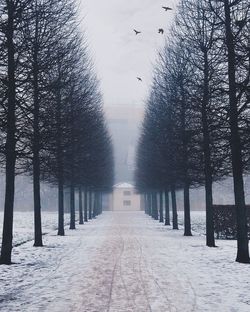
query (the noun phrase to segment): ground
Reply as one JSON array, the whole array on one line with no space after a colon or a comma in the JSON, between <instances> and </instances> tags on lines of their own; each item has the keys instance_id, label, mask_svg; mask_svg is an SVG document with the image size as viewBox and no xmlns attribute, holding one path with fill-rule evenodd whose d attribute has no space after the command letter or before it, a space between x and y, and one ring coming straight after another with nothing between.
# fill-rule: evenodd
<instances>
[{"instance_id":1,"label":"ground","mask_svg":"<svg viewBox=\"0 0 250 312\"><path fill-rule=\"evenodd\" d=\"M170 227L166 227L151 219L142 212L106 212L97 219L81 226L76 231L67 231L67 236L59 238L54 230L44 236L45 248L34 248L31 241L14 248L13 253L14 266L0 266L0 281L1 285L0 302L0 311L16 312L20 311L33 312L130 312L177 312L206 311L239 312L250 311L250 295L249 291L250 277L250 265L235 263L236 247L236 241L217 241L218 248L205 248L205 237L197 233L192 237L183 237L183 230L173 231Z\"/></svg>"}]
</instances>

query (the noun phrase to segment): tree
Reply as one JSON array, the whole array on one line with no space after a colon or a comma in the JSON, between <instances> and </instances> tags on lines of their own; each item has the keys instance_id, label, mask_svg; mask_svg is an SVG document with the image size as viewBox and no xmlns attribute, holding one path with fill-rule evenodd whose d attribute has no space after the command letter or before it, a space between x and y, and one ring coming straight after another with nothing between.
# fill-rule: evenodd
<instances>
[{"instance_id":1,"label":"tree","mask_svg":"<svg viewBox=\"0 0 250 312\"><path fill-rule=\"evenodd\" d=\"M250 263L248 241L247 227L246 210L244 190L242 157L241 142L241 138L239 133L238 116L238 103L237 98L236 75L236 58L234 38L231 26L231 13L233 6L228 0L224 0L225 23L226 39L228 68L229 88L229 105L230 107L229 112L231 136L232 163L234 184L235 204L237 208L237 241L238 245L236 262ZM242 3L242 1L236 1L236 4ZM250 9L248 3L248 10Z\"/></svg>"},{"instance_id":2,"label":"tree","mask_svg":"<svg viewBox=\"0 0 250 312\"><path fill-rule=\"evenodd\" d=\"M215 57L215 47L216 43L215 36L217 19L212 16L208 5L208 1L200 0L194 1L181 1L177 19L176 35L179 36L183 43L187 48L189 52L189 56L188 60L193 70L193 76L196 80L192 82L194 92L190 94L193 99L193 104L201 113L201 130L203 135L201 143L203 148L204 160L205 191L206 197L206 236L207 246L211 247L215 247L213 216L213 207L212 188L213 178L212 155L212 134L211 127L214 127L217 117L210 113L213 109L211 98L211 94L212 86L215 82L215 78L218 72L219 59Z\"/></svg>"},{"instance_id":3,"label":"tree","mask_svg":"<svg viewBox=\"0 0 250 312\"><path fill-rule=\"evenodd\" d=\"M3 264L11 264L12 239L13 233L13 212L14 204L15 182L16 151L17 137L17 106L18 100L17 87L17 83L20 66L20 63L22 48L19 35L22 27L22 16L26 7L30 1L21 1L8 0L0 2L1 20L0 19L1 52L1 61L2 65L1 76L1 86L3 86L3 90L1 90L1 107L4 111L4 122L1 126L4 128L5 136L4 152L5 158L5 174L6 178L5 193L4 215L3 236L2 240L1 257L0 262Z\"/></svg>"},{"instance_id":4,"label":"tree","mask_svg":"<svg viewBox=\"0 0 250 312\"><path fill-rule=\"evenodd\" d=\"M58 235L64 235L64 188L71 187L71 227L75 228L75 189L79 190L79 198L80 212L82 212L82 189L94 191L98 194L98 204L94 213L98 214L102 213L101 196L102 191L110 191L113 181L113 156L112 143L106 126L102 109L102 96L99 89L99 83L93 71L93 67L87 52L87 45L85 39L79 33L75 2L71 0L52 1L44 0L31 0L17 1L0 1L1 16L0 21L0 60L1 64L0 83L0 114L2 118L0 124L0 147L1 165L6 161L6 193L1 262L5 264L11 264L14 191L15 173L23 173L33 176L35 235L34 246L42 246L40 180L58 186ZM85 220L87 206L85 204ZM82 213L79 221L83 221Z\"/></svg>"},{"instance_id":5,"label":"tree","mask_svg":"<svg viewBox=\"0 0 250 312\"><path fill-rule=\"evenodd\" d=\"M23 65L24 71L27 76L27 91L29 99L29 118L28 122L30 131L29 135L30 143L30 148L32 155L31 165L26 168L32 170L33 182L34 206L34 229L35 235L34 246L42 246L41 204L40 193L41 167L41 152L44 143L42 138L43 124L42 115L48 102L50 101L49 82L48 78L49 74L54 67L56 51L59 51L59 43L65 34L64 30L70 25L69 21L74 15L74 6L72 1L52 1L32 0L27 10L27 14L24 18L24 25L22 33L22 38L25 46L26 56Z\"/></svg>"},{"instance_id":6,"label":"tree","mask_svg":"<svg viewBox=\"0 0 250 312\"><path fill-rule=\"evenodd\" d=\"M234 186L234 191L237 222L237 254L236 261L243 263L250 263L247 230L246 210L244 189L243 172L242 139L239 129L239 114L242 112L241 99L238 95L239 89L237 85L237 81L241 75L238 71L237 62L237 50L239 42L240 34L244 32L249 21L249 15L250 7L247 1L238 0L236 1L225 0L216 2L210 0L210 7L214 14L219 18L222 29L225 34L224 43L227 52L228 82L228 107L230 131L230 141L232 161L232 166ZM245 85L249 79L249 69L243 81L239 86Z\"/></svg>"}]
</instances>

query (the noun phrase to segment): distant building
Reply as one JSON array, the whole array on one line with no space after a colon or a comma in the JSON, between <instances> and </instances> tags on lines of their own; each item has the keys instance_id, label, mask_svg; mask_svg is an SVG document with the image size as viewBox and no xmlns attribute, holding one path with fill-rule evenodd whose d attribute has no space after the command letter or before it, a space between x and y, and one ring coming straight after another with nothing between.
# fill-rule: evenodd
<instances>
[{"instance_id":1,"label":"distant building","mask_svg":"<svg viewBox=\"0 0 250 312\"><path fill-rule=\"evenodd\" d=\"M113 211L139 211L141 208L141 197L136 191L133 185L128 183L119 183L114 186L113 191L113 196L112 205Z\"/></svg>"},{"instance_id":2,"label":"distant building","mask_svg":"<svg viewBox=\"0 0 250 312\"><path fill-rule=\"evenodd\" d=\"M111 134L114 147L115 171L115 183L118 183L120 181L128 181L133 183L134 177L136 148L140 131L140 126L143 119L144 109L143 107L134 105L122 105L120 106L114 106L106 107L105 109L108 126Z\"/></svg>"}]
</instances>

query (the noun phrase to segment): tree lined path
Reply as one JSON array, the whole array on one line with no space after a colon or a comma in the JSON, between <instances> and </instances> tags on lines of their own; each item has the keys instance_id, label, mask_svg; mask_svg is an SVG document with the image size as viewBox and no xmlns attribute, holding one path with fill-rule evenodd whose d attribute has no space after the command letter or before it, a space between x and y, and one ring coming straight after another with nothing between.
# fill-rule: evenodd
<instances>
[{"instance_id":1,"label":"tree lined path","mask_svg":"<svg viewBox=\"0 0 250 312\"><path fill-rule=\"evenodd\" d=\"M59 311L90 312L144 312L151 311L155 312L202 311L249 311L249 297L247 285L250 277L250 270L245 270L244 277L241 273L244 265L235 263L232 251L235 246L235 242L231 241L220 242L220 247L211 249L204 246L204 237L194 233L194 237L184 237L182 231L174 231L149 218L142 212L106 212L96 220L88 223L58 240L54 232L44 237L45 245L43 249L34 249L31 242L14 249L14 258L23 263L10 266L4 276L6 283L3 288L4 292L0 299L0 311L23 311L24 306L27 312L46 311L55 312ZM8 287L7 280L12 278L15 272L16 288Z\"/></svg>"}]
</instances>

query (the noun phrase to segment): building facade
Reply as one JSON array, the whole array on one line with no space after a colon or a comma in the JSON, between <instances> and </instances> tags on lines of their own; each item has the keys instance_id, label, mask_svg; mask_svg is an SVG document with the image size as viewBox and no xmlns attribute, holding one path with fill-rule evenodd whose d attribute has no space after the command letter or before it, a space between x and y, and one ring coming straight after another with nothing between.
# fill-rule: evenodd
<instances>
[{"instance_id":1,"label":"building facade","mask_svg":"<svg viewBox=\"0 0 250 312\"><path fill-rule=\"evenodd\" d=\"M112 210L115 211L137 211L141 210L141 197L136 191L133 185L128 183L119 183L114 186L113 191Z\"/></svg>"}]
</instances>

